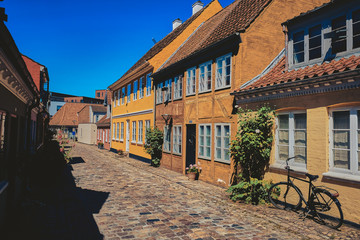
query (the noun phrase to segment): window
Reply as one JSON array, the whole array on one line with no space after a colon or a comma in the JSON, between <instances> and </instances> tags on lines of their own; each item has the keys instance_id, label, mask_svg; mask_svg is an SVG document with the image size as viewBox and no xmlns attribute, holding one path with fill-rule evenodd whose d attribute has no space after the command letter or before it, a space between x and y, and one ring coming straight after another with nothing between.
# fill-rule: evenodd
<instances>
[{"instance_id":1,"label":"window","mask_svg":"<svg viewBox=\"0 0 360 240\"><path fill-rule=\"evenodd\" d=\"M163 94L162 90L163 86L163 83L159 83L158 85L157 83L156 94L156 103L159 104L163 102Z\"/></svg>"},{"instance_id":2,"label":"window","mask_svg":"<svg viewBox=\"0 0 360 240\"><path fill-rule=\"evenodd\" d=\"M230 163L230 153L229 149L230 145L230 125L228 124L215 124L215 160L218 161L223 162Z\"/></svg>"},{"instance_id":3,"label":"window","mask_svg":"<svg viewBox=\"0 0 360 240\"><path fill-rule=\"evenodd\" d=\"M97 138L99 141L100 135L100 130L98 128L97 133Z\"/></svg>"},{"instance_id":4,"label":"window","mask_svg":"<svg viewBox=\"0 0 360 240\"><path fill-rule=\"evenodd\" d=\"M216 89L220 89L222 88L229 87L231 84L231 54L228 54L217 59L216 62Z\"/></svg>"},{"instance_id":5,"label":"window","mask_svg":"<svg viewBox=\"0 0 360 240\"><path fill-rule=\"evenodd\" d=\"M330 165L330 171L333 171L345 173L350 173L355 175L359 175L360 167L360 112L359 108L351 108L344 110L336 110L331 113L330 126L331 130L330 135L331 140Z\"/></svg>"},{"instance_id":6,"label":"window","mask_svg":"<svg viewBox=\"0 0 360 240\"><path fill-rule=\"evenodd\" d=\"M200 125L199 126L199 149L198 156L202 158L211 159L211 124L202 124Z\"/></svg>"},{"instance_id":7,"label":"window","mask_svg":"<svg viewBox=\"0 0 360 240\"><path fill-rule=\"evenodd\" d=\"M130 101L131 91L131 84L128 84L127 87L127 103L131 102Z\"/></svg>"},{"instance_id":8,"label":"window","mask_svg":"<svg viewBox=\"0 0 360 240\"><path fill-rule=\"evenodd\" d=\"M112 130L108 129L108 142L110 142L111 131Z\"/></svg>"},{"instance_id":9,"label":"window","mask_svg":"<svg viewBox=\"0 0 360 240\"><path fill-rule=\"evenodd\" d=\"M188 69L187 72L186 92L186 96L195 94L196 88L196 68L194 67L195 68Z\"/></svg>"},{"instance_id":10,"label":"window","mask_svg":"<svg viewBox=\"0 0 360 240\"><path fill-rule=\"evenodd\" d=\"M294 64L304 62L305 57L304 46L304 31L302 31L295 33L293 36L293 60Z\"/></svg>"},{"instance_id":11,"label":"window","mask_svg":"<svg viewBox=\"0 0 360 240\"><path fill-rule=\"evenodd\" d=\"M57 111L61 109L62 105L57 105Z\"/></svg>"},{"instance_id":12,"label":"window","mask_svg":"<svg viewBox=\"0 0 360 240\"><path fill-rule=\"evenodd\" d=\"M277 156L276 160L281 162L286 160L290 157L296 157L288 163L292 165L304 168L306 168L307 156L306 152L307 148L307 132L306 113L300 113L292 112L290 113L280 113L277 118L277 129L276 136L277 152Z\"/></svg>"},{"instance_id":13,"label":"window","mask_svg":"<svg viewBox=\"0 0 360 240\"><path fill-rule=\"evenodd\" d=\"M133 99L134 101L137 100L137 96L138 86L138 80L136 80L135 82L134 80L133 87Z\"/></svg>"},{"instance_id":14,"label":"window","mask_svg":"<svg viewBox=\"0 0 360 240\"><path fill-rule=\"evenodd\" d=\"M132 124L132 142L135 143L136 143L136 121L133 121Z\"/></svg>"},{"instance_id":15,"label":"window","mask_svg":"<svg viewBox=\"0 0 360 240\"><path fill-rule=\"evenodd\" d=\"M360 10L356 10L358 11L353 12L352 17L352 23L353 35L352 39L353 43L353 49L355 48L359 48L360 46Z\"/></svg>"},{"instance_id":16,"label":"window","mask_svg":"<svg viewBox=\"0 0 360 240\"><path fill-rule=\"evenodd\" d=\"M125 98L126 92L125 94L126 90L124 86L122 89L122 95L121 104L124 104L125 102Z\"/></svg>"},{"instance_id":17,"label":"window","mask_svg":"<svg viewBox=\"0 0 360 240\"><path fill-rule=\"evenodd\" d=\"M211 61L200 65L199 68L199 92L202 92L211 91L212 79L212 63Z\"/></svg>"},{"instance_id":18,"label":"window","mask_svg":"<svg viewBox=\"0 0 360 240\"><path fill-rule=\"evenodd\" d=\"M142 99L144 95L144 84L143 86L144 82L144 78L142 76L139 81L139 99Z\"/></svg>"},{"instance_id":19,"label":"window","mask_svg":"<svg viewBox=\"0 0 360 240\"><path fill-rule=\"evenodd\" d=\"M340 16L340 17L333 19L331 23L332 30L333 34L331 46L332 46L332 53L335 54L346 51L347 49L347 36L346 21L346 16Z\"/></svg>"},{"instance_id":20,"label":"window","mask_svg":"<svg viewBox=\"0 0 360 240\"><path fill-rule=\"evenodd\" d=\"M108 142L108 132L109 131L105 130L106 133L105 142Z\"/></svg>"},{"instance_id":21,"label":"window","mask_svg":"<svg viewBox=\"0 0 360 240\"><path fill-rule=\"evenodd\" d=\"M164 128L164 137L163 150L166 152L170 152L171 150L171 129L169 125L166 125Z\"/></svg>"},{"instance_id":22,"label":"window","mask_svg":"<svg viewBox=\"0 0 360 240\"><path fill-rule=\"evenodd\" d=\"M174 78L174 100L177 99L181 99L182 97L182 76L178 76Z\"/></svg>"},{"instance_id":23,"label":"window","mask_svg":"<svg viewBox=\"0 0 360 240\"><path fill-rule=\"evenodd\" d=\"M124 139L124 122L121 122L121 126L120 139L122 142Z\"/></svg>"},{"instance_id":24,"label":"window","mask_svg":"<svg viewBox=\"0 0 360 240\"><path fill-rule=\"evenodd\" d=\"M116 134L116 140L119 140L119 123L117 123L116 122L117 128L116 131L117 129Z\"/></svg>"},{"instance_id":25,"label":"window","mask_svg":"<svg viewBox=\"0 0 360 240\"><path fill-rule=\"evenodd\" d=\"M165 94L165 99L163 99L167 102L171 100L172 92L172 79L168 79L170 80L165 81L165 85L166 89Z\"/></svg>"},{"instance_id":26,"label":"window","mask_svg":"<svg viewBox=\"0 0 360 240\"><path fill-rule=\"evenodd\" d=\"M322 29L320 24L309 29L309 60L320 58L322 54L321 41L322 43L321 31Z\"/></svg>"},{"instance_id":27,"label":"window","mask_svg":"<svg viewBox=\"0 0 360 240\"><path fill-rule=\"evenodd\" d=\"M177 154L181 154L182 152L182 126L174 126L173 129L173 153Z\"/></svg>"},{"instance_id":28,"label":"window","mask_svg":"<svg viewBox=\"0 0 360 240\"><path fill-rule=\"evenodd\" d=\"M146 96L150 96L151 94L151 73L147 75L146 78Z\"/></svg>"},{"instance_id":29,"label":"window","mask_svg":"<svg viewBox=\"0 0 360 240\"><path fill-rule=\"evenodd\" d=\"M138 122L139 126L138 127L138 143L143 143L143 121L141 120L139 121Z\"/></svg>"},{"instance_id":30,"label":"window","mask_svg":"<svg viewBox=\"0 0 360 240\"><path fill-rule=\"evenodd\" d=\"M150 128L150 120L145 120L145 143L146 141L146 130Z\"/></svg>"},{"instance_id":31,"label":"window","mask_svg":"<svg viewBox=\"0 0 360 240\"><path fill-rule=\"evenodd\" d=\"M118 107L120 104L120 88L117 92L118 93L117 102Z\"/></svg>"},{"instance_id":32,"label":"window","mask_svg":"<svg viewBox=\"0 0 360 240\"><path fill-rule=\"evenodd\" d=\"M113 139L114 141L116 136L115 135L116 130L116 126L114 122L113 125Z\"/></svg>"}]
</instances>

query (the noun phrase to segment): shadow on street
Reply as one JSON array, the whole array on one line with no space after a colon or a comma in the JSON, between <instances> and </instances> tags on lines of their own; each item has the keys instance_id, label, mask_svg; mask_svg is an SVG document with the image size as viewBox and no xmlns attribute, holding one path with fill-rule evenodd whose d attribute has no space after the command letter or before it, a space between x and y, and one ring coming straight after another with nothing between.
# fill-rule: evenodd
<instances>
[{"instance_id":1,"label":"shadow on street","mask_svg":"<svg viewBox=\"0 0 360 240\"><path fill-rule=\"evenodd\" d=\"M65 165L55 174L44 173L45 178L40 181L33 181L27 189L24 198L19 205L12 216L7 239L12 240L34 239L39 240L101 240L104 236L100 233L96 222L93 217L92 213L98 213L109 195L109 193L83 189L76 186L71 170L71 164ZM75 158L72 164L84 162L81 158ZM36 179L42 179L38 175Z\"/></svg>"}]
</instances>

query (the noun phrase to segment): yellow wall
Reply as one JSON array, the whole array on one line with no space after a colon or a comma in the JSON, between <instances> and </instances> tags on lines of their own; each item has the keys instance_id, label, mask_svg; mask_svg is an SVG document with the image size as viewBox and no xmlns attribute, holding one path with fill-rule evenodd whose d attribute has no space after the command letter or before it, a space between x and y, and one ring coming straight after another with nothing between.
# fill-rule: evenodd
<instances>
[{"instance_id":1,"label":"yellow wall","mask_svg":"<svg viewBox=\"0 0 360 240\"><path fill-rule=\"evenodd\" d=\"M147 154L144 150L143 144L145 140L145 120L150 120L150 126L153 126L153 114L151 113L149 114L145 114L134 116L129 117L117 118L113 119L113 123L119 123L119 129L120 127L119 136L119 140L115 139L114 141L113 136L114 135L111 136L112 140L112 145L111 147L118 150L122 149L125 153L126 147L126 137L127 133L126 128L126 121L129 121L129 127L130 131L129 140L129 153L142 157L149 159L150 159L150 155ZM138 134L139 122L137 122L142 120L143 122L143 139L142 144L138 142ZM136 120L136 130L137 136L136 143L132 143L132 122ZM121 136L121 122L125 123L124 124L124 137L123 141L120 140ZM112 127L113 130L113 124L111 127Z\"/></svg>"}]
</instances>

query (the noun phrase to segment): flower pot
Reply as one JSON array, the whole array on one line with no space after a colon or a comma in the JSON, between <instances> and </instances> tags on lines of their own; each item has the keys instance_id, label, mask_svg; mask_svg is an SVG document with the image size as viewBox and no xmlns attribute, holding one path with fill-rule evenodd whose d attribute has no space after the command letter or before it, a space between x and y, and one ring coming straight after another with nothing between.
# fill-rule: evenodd
<instances>
[{"instance_id":1,"label":"flower pot","mask_svg":"<svg viewBox=\"0 0 360 240\"><path fill-rule=\"evenodd\" d=\"M187 174L188 178L191 182L192 181L196 180L196 173L194 172L190 172L188 173Z\"/></svg>"}]
</instances>

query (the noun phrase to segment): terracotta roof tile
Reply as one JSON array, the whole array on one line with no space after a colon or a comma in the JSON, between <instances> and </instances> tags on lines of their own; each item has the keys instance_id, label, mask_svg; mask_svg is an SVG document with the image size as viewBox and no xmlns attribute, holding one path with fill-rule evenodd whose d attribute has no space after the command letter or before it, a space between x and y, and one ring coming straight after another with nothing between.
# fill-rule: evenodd
<instances>
[{"instance_id":1,"label":"terracotta roof tile","mask_svg":"<svg viewBox=\"0 0 360 240\"><path fill-rule=\"evenodd\" d=\"M109 116L108 118L106 114L105 116L102 116L104 117L100 119L96 124L97 126L104 127L109 126L110 128L110 120L111 120Z\"/></svg>"},{"instance_id":2,"label":"terracotta roof tile","mask_svg":"<svg viewBox=\"0 0 360 240\"><path fill-rule=\"evenodd\" d=\"M83 103L67 103L61 107L59 111L57 111L53 117L51 119L49 125L52 126L77 126L78 124L78 118L77 113L84 108L87 104Z\"/></svg>"},{"instance_id":3,"label":"terracotta roof tile","mask_svg":"<svg viewBox=\"0 0 360 240\"><path fill-rule=\"evenodd\" d=\"M331 75L338 72L343 72L351 70L360 67L360 56L353 56L345 58L345 57L338 60L333 60L329 62L325 62L321 64L317 64L310 66L304 68L287 71L283 71L285 68L285 57L282 57L280 61L266 74L254 82L242 88L236 90L233 92L244 92L248 90L256 89L261 88L268 85L273 85L290 82L306 79L310 79L314 77L327 75Z\"/></svg>"},{"instance_id":4,"label":"terracotta roof tile","mask_svg":"<svg viewBox=\"0 0 360 240\"><path fill-rule=\"evenodd\" d=\"M203 23L197 30L177 52L172 57L161 69L162 70L179 61L201 50L206 48L215 43L235 33L247 28L268 4L272 0L237 0Z\"/></svg>"}]
</instances>

